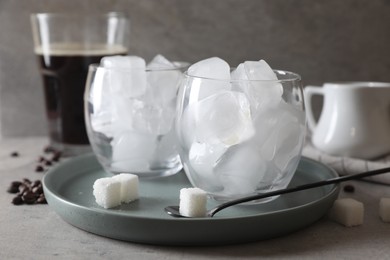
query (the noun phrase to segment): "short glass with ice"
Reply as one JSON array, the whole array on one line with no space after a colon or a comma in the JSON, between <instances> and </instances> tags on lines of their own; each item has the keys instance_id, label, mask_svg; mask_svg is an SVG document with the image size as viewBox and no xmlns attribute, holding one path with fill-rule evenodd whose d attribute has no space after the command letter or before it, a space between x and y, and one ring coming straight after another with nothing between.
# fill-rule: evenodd
<instances>
[{"instance_id":1,"label":"short glass with ice","mask_svg":"<svg viewBox=\"0 0 390 260\"><path fill-rule=\"evenodd\" d=\"M179 91L176 124L180 147L179 152L185 172L193 186L203 189L213 198L222 201L284 188L288 185L296 170L301 156L305 133L305 116L300 75L288 71L272 70L264 61L256 62L244 62L234 69L230 69L227 64L215 57L198 64L193 64L185 74ZM275 199L274 197L254 202L261 203Z\"/></svg>"},{"instance_id":2,"label":"short glass with ice","mask_svg":"<svg viewBox=\"0 0 390 260\"><path fill-rule=\"evenodd\" d=\"M182 166L177 149L176 135L173 127L174 123L178 85L188 64L180 62L170 62L161 56L157 56L149 65L145 67L145 61L141 58L133 56L131 57L112 57L123 64L128 62L129 66L116 67L116 60L108 60L105 67L103 59L100 65L96 64L90 66L84 99L86 123L88 136L93 150L105 170L114 174L123 173L137 174L140 178L168 176L181 170Z\"/></svg>"}]
</instances>

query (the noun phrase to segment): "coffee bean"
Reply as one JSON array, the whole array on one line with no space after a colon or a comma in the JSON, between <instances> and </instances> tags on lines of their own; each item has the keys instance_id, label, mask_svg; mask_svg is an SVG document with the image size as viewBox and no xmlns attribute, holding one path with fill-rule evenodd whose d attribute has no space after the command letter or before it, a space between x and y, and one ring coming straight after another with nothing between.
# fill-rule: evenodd
<instances>
[{"instance_id":1,"label":"coffee bean","mask_svg":"<svg viewBox=\"0 0 390 260\"><path fill-rule=\"evenodd\" d=\"M52 161L57 162L59 161L62 154L60 154L62 153L58 151L56 152L55 152L52 158Z\"/></svg>"},{"instance_id":2,"label":"coffee bean","mask_svg":"<svg viewBox=\"0 0 390 260\"><path fill-rule=\"evenodd\" d=\"M43 204L47 204L46 198L45 198L44 194L41 194L37 200L36 199L36 203Z\"/></svg>"},{"instance_id":3,"label":"coffee bean","mask_svg":"<svg viewBox=\"0 0 390 260\"><path fill-rule=\"evenodd\" d=\"M12 152L11 154L11 157L19 157L19 153L15 151L16 152Z\"/></svg>"},{"instance_id":4,"label":"coffee bean","mask_svg":"<svg viewBox=\"0 0 390 260\"><path fill-rule=\"evenodd\" d=\"M52 164L53 163L49 160L46 160L45 163L46 166L51 166Z\"/></svg>"},{"instance_id":5,"label":"coffee bean","mask_svg":"<svg viewBox=\"0 0 390 260\"><path fill-rule=\"evenodd\" d=\"M41 165L37 165L35 169L35 172L43 172L44 170L44 169Z\"/></svg>"},{"instance_id":6,"label":"coffee bean","mask_svg":"<svg viewBox=\"0 0 390 260\"><path fill-rule=\"evenodd\" d=\"M23 178L23 183L27 184L31 184L32 183L30 179L26 178Z\"/></svg>"},{"instance_id":7,"label":"coffee bean","mask_svg":"<svg viewBox=\"0 0 390 260\"><path fill-rule=\"evenodd\" d=\"M44 162L47 160L42 156L40 156L37 161L40 163Z\"/></svg>"},{"instance_id":8,"label":"coffee bean","mask_svg":"<svg viewBox=\"0 0 390 260\"><path fill-rule=\"evenodd\" d=\"M42 194L43 193L43 189L42 186L37 186L35 187L34 187L30 190L35 194Z\"/></svg>"},{"instance_id":9,"label":"coffee bean","mask_svg":"<svg viewBox=\"0 0 390 260\"><path fill-rule=\"evenodd\" d=\"M344 191L349 193L353 193L355 190L354 186L350 185L345 185L344 187Z\"/></svg>"},{"instance_id":10,"label":"coffee bean","mask_svg":"<svg viewBox=\"0 0 390 260\"><path fill-rule=\"evenodd\" d=\"M42 185L41 181L39 180L37 180L33 182L31 186L32 188Z\"/></svg>"},{"instance_id":11,"label":"coffee bean","mask_svg":"<svg viewBox=\"0 0 390 260\"><path fill-rule=\"evenodd\" d=\"M19 195L15 197L14 197L12 201L12 204L16 205L20 205L23 204L23 200L21 196Z\"/></svg>"},{"instance_id":12,"label":"coffee bean","mask_svg":"<svg viewBox=\"0 0 390 260\"><path fill-rule=\"evenodd\" d=\"M35 194L30 191L28 192L27 192L22 195L22 201L23 199L24 203L29 204L33 204L35 203L37 199L37 195Z\"/></svg>"},{"instance_id":13,"label":"coffee bean","mask_svg":"<svg viewBox=\"0 0 390 260\"><path fill-rule=\"evenodd\" d=\"M7 188L7 192L12 193L14 194L19 192L19 186L10 185L8 189Z\"/></svg>"}]
</instances>

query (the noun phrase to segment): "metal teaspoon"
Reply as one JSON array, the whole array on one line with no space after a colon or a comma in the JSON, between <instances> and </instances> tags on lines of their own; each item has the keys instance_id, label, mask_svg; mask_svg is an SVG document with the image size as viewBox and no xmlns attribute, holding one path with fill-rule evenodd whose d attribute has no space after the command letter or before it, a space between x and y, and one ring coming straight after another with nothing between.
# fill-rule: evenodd
<instances>
[{"instance_id":1,"label":"metal teaspoon","mask_svg":"<svg viewBox=\"0 0 390 260\"><path fill-rule=\"evenodd\" d=\"M246 202L288 193L314 188L331 184L339 183L350 180L354 180L376 175L382 174L390 172L390 167L364 172L362 173L333 178L326 180L300 185L295 187L277 190L265 193L258 194L245 197L225 202L207 211L205 217L212 217L218 212L228 207ZM166 213L174 217L183 217L187 218L189 217L181 215L179 210L179 206L166 206L165 209Z\"/></svg>"}]
</instances>

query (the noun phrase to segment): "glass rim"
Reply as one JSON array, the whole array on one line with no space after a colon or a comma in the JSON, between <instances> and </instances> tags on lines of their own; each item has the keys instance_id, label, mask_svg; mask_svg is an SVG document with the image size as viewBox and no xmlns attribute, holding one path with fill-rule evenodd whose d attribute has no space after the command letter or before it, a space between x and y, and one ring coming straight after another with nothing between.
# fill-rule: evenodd
<instances>
[{"instance_id":1,"label":"glass rim","mask_svg":"<svg viewBox=\"0 0 390 260\"><path fill-rule=\"evenodd\" d=\"M42 12L32 13L29 15L33 18L59 18L78 17L82 18L95 17L118 17L128 19L128 15L126 13L122 12L114 11L110 11L112 12L92 13L82 13L62 12Z\"/></svg>"},{"instance_id":2,"label":"glass rim","mask_svg":"<svg viewBox=\"0 0 390 260\"><path fill-rule=\"evenodd\" d=\"M291 78L273 80L249 79L219 79L206 77L196 76L188 74L188 70L183 73L185 77L192 78L196 78L204 80L216 81L235 82L276 82L274 83L283 82L301 81L301 76L297 73L285 70L279 70L275 69L273 70L276 74L283 75L291 75ZM236 68L231 68L231 72L232 71Z\"/></svg>"},{"instance_id":3,"label":"glass rim","mask_svg":"<svg viewBox=\"0 0 390 260\"><path fill-rule=\"evenodd\" d=\"M158 71L175 71L184 69L190 66L190 63L182 61L172 61L172 62L175 66L175 68L157 67L148 67L147 65L145 69L139 68L115 68L105 67L98 63L94 63L89 65L89 70L94 70L103 69L109 71L120 71L124 72L131 71L143 71L147 72Z\"/></svg>"}]
</instances>

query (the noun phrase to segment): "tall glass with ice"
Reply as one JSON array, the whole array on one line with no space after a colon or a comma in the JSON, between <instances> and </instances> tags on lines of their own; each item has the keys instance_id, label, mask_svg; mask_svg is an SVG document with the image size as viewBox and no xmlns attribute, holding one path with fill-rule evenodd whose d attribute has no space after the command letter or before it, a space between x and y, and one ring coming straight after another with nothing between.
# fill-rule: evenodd
<instances>
[{"instance_id":1,"label":"tall glass with ice","mask_svg":"<svg viewBox=\"0 0 390 260\"><path fill-rule=\"evenodd\" d=\"M178 153L176 135L174 128L175 109L179 82L182 78L182 73L189 65L181 62L171 62L161 55L157 55L147 66L143 58L135 56L120 56L103 58L100 64L90 65L85 94L85 113L88 136L94 152L102 165L107 171L115 174L120 173L129 173L136 174L140 177L157 177L175 174L183 168Z\"/></svg>"},{"instance_id":2,"label":"tall glass with ice","mask_svg":"<svg viewBox=\"0 0 390 260\"><path fill-rule=\"evenodd\" d=\"M88 66L93 63L100 62L101 57L112 55L127 55L127 45L129 29L128 19L125 14L112 12L105 14L46 13L32 14L31 19L35 50L42 79L46 105L46 110L48 121L48 129L51 146L60 151L66 156L72 156L91 151L84 122L83 97L88 70Z\"/></svg>"},{"instance_id":3,"label":"tall glass with ice","mask_svg":"<svg viewBox=\"0 0 390 260\"><path fill-rule=\"evenodd\" d=\"M179 151L185 172L193 186L201 188L217 200L226 200L284 188L288 185L296 170L299 162L304 141L305 129L305 116L300 75L288 71L272 70L265 61L249 61L242 63L235 69L231 69L226 62L218 58L211 58L198 62L191 66L185 74L179 91L176 125L180 147ZM260 202L270 201L272 198Z\"/></svg>"}]
</instances>

